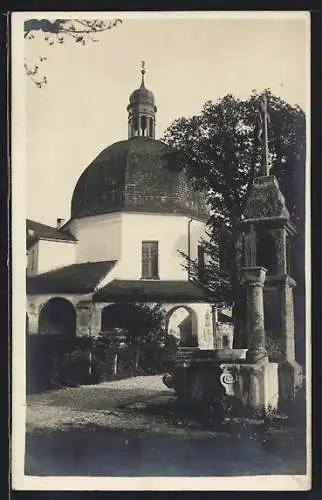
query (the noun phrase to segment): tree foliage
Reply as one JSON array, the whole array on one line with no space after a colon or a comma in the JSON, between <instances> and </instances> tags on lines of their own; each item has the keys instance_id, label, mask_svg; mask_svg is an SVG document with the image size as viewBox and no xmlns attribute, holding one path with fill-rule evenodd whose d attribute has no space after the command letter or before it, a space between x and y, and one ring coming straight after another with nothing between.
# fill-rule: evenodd
<instances>
[{"instance_id":1,"label":"tree foliage","mask_svg":"<svg viewBox=\"0 0 322 500\"><path fill-rule=\"evenodd\" d=\"M140 342L144 341L145 342L160 340L164 339L165 335L164 327L165 315L164 309L163 309L161 304L156 304L152 306L145 304L135 304L136 313L135 311L131 317L127 318L129 325L128 329L132 338Z\"/></svg>"},{"instance_id":2,"label":"tree foliage","mask_svg":"<svg viewBox=\"0 0 322 500\"><path fill-rule=\"evenodd\" d=\"M111 29L122 23L122 19L106 20L70 19L55 19L51 20L47 19L29 19L24 22L24 38L27 40L34 40L36 33L41 33L46 41L49 45L60 44L64 44L66 38L70 38L81 45L85 45L88 41L97 42L100 40L95 36ZM48 58L39 55L39 63L31 65L26 59L24 64L26 74L33 82L37 87L41 87L47 84L47 77L40 75L40 64L44 63Z\"/></svg>"},{"instance_id":3,"label":"tree foliage","mask_svg":"<svg viewBox=\"0 0 322 500\"><path fill-rule=\"evenodd\" d=\"M108 332L108 336L110 336L109 330L113 330L115 328L119 328L124 331L124 336L128 337L128 341L135 341L140 342L160 339L164 337L164 326L165 312L160 304L149 305L142 303L127 302L125 303L119 303L112 305L107 308L107 313L106 322L103 319L104 327Z\"/></svg>"},{"instance_id":4,"label":"tree foliage","mask_svg":"<svg viewBox=\"0 0 322 500\"><path fill-rule=\"evenodd\" d=\"M241 291L239 281L239 272L242 256L242 246L239 228L239 222L243 214L250 190L261 163L262 148L260 138L259 105L264 93L267 99L270 118L269 131L269 145L271 168L270 173L277 177L291 215L296 218L300 225L304 223L305 122L305 115L299 106L292 106L273 94L268 90L261 92L254 91L248 99L240 100L229 94L215 102L206 102L200 114L189 118L181 118L174 121L166 131L164 140L171 147L167 157L169 168L178 171L184 170L196 188L204 191L211 213L208 223L208 237L203 241L206 257L206 264L201 274L198 262L190 260L189 265L192 278L213 293L215 299L234 305L237 310L241 302Z\"/></svg>"}]
</instances>

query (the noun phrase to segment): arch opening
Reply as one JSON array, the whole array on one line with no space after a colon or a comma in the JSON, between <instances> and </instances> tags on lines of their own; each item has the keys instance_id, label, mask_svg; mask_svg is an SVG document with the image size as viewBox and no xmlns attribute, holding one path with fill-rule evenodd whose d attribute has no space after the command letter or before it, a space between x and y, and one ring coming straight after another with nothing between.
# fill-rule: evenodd
<instances>
[{"instance_id":1,"label":"arch opening","mask_svg":"<svg viewBox=\"0 0 322 500\"><path fill-rule=\"evenodd\" d=\"M101 315L101 329L103 333L107 333L119 328L125 331L126 335L131 337L140 336L143 332L147 323L147 315L145 309L139 307L134 304L123 303L119 304L113 304L103 307Z\"/></svg>"},{"instance_id":2,"label":"arch opening","mask_svg":"<svg viewBox=\"0 0 322 500\"><path fill-rule=\"evenodd\" d=\"M76 312L74 307L67 299L57 297L55 298L49 299L42 309L39 316L39 325L38 332L44 334L51 334L72 336L76 336Z\"/></svg>"},{"instance_id":3,"label":"arch opening","mask_svg":"<svg viewBox=\"0 0 322 500\"><path fill-rule=\"evenodd\" d=\"M276 247L274 238L269 234L265 232L261 232L257 234L256 243L256 256L257 266L260 266L266 268L269 274L275 274L277 265Z\"/></svg>"},{"instance_id":4,"label":"arch opening","mask_svg":"<svg viewBox=\"0 0 322 500\"><path fill-rule=\"evenodd\" d=\"M184 306L177 306L169 310L167 315L166 322L166 330L168 334L173 336L177 338L180 346L185 347L194 347L198 346L197 316L195 312L190 307Z\"/></svg>"}]
</instances>

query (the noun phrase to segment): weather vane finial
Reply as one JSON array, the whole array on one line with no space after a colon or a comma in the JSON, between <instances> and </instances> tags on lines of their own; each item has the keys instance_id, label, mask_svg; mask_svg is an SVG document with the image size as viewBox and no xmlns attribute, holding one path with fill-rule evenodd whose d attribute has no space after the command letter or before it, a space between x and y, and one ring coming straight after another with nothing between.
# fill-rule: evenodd
<instances>
[{"instance_id":1,"label":"weather vane finial","mask_svg":"<svg viewBox=\"0 0 322 500\"><path fill-rule=\"evenodd\" d=\"M144 87L144 76L146 72L145 67L145 61L141 61L141 72L142 78L141 87Z\"/></svg>"}]
</instances>

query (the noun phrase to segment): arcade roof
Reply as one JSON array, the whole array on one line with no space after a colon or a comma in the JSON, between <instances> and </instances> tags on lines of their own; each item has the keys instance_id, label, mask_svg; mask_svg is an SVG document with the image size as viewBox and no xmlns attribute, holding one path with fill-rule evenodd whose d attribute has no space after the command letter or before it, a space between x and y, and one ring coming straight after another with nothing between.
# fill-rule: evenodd
<instances>
[{"instance_id":1,"label":"arcade roof","mask_svg":"<svg viewBox=\"0 0 322 500\"><path fill-rule=\"evenodd\" d=\"M78 264L74 264L34 276L27 277L27 294L60 293L70 294L87 293L92 292L104 276L109 273L114 266L116 261L103 261L99 262L90 262Z\"/></svg>"},{"instance_id":2,"label":"arcade roof","mask_svg":"<svg viewBox=\"0 0 322 500\"><path fill-rule=\"evenodd\" d=\"M93 298L95 302L102 302L126 300L147 301L176 302L210 302L212 301L207 293L202 288L190 281L168 280L164 281L160 280L119 280L115 279L94 294Z\"/></svg>"}]
</instances>

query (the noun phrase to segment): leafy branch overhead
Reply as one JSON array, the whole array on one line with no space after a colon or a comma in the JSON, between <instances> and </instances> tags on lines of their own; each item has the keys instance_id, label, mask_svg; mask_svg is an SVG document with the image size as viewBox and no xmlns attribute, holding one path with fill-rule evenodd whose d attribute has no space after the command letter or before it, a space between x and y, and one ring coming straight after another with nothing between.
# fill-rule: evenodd
<instances>
[{"instance_id":1,"label":"leafy branch overhead","mask_svg":"<svg viewBox=\"0 0 322 500\"><path fill-rule=\"evenodd\" d=\"M39 33L43 36L45 41L51 46L55 44L64 44L66 38L71 39L83 46L89 41L96 42L100 40L95 36L101 33L112 29L122 22L122 19L106 20L67 19L58 19L54 20L42 19L29 19L24 22L24 37L27 41L35 39L36 34ZM47 78L39 76L40 64L46 61L47 57L39 56L39 63L31 65L25 60L25 68L26 74L33 82L36 86L41 87L47 83Z\"/></svg>"}]
</instances>

